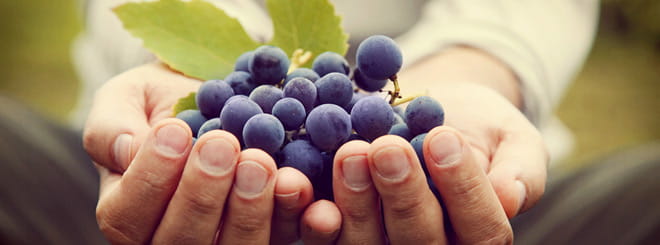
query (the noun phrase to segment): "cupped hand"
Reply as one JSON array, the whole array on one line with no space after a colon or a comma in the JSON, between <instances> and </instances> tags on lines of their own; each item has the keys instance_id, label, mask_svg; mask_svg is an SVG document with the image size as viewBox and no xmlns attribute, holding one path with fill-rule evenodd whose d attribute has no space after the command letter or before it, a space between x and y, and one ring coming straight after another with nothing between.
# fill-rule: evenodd
<instances>
[{"instance_id":1,"label":"cupped hand","mask_svg":"<svg viewBox=\"0 0 660 245\"><path fill-rule=\"evenodd\" d=\"M546 176L547 154L539 132L534 127L512 104L497 92L485 86L465 83L448 86L440 85L432 90L432 96L442 103L446 114L445 126L434 128L426 137L423 148L425 161L433 184L437 187L442 202L438 201L428 187L420 162L411 146L404 140L396 136L383 136L370 144L359 141L350 142L338 149L334 164L334 189L335 205L318 212L333 212L336 208L341 213L332 217L341 221L334 228L335 232L333 236L322 237L324 242L379 244L389 241L393 244L419 242L423 244L472 243L512 243L513 235L508 219L533 206L544 191ZM307 209L302 221L306 224L317 224L320 220ZM443 217L443 208L447 216Z\"/></svg>"},{"instance_id":2,"label":"cupped hand","mask_svg":"<svg viewBox=\"0 0 660 245\"><path fill-rule=\"evenodd\" d=\"M85 148L92 157L100 173L101 188L97 211L97 220L102 231L111 242L121 244L168 243L201 244L217 243L224 244L242 244L289 243L298 239L299 216L312 199L312 188L306 177L298 171L288 168L277 170L273 159L263 151L251 149L241 152L237 139L228 132L218 130L205 133L193 147L190 129L183 121L171 118L171 108L178 99L193 91L199 86L199 82L176 73L159 64L149 64L134 69L118 76L110 81L97 92L93 108L85 128L84 137Z\"/></svg>"}]
</instances>

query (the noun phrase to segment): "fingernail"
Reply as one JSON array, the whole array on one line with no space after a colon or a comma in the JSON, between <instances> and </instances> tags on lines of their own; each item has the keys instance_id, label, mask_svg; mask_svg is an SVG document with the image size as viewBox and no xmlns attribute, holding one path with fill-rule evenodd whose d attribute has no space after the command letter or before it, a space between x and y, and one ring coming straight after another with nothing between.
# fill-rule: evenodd
<instances>
[{"instance_id":1,"label":"fingernail","mask_svg":"<svg viewBox=\"0 0 660 245\"><path fill-rule=\"evenodd\" d=\"M182 127L174 124L170 124L162 127L156 132L156 145L160 152L167 155L179 155L183 154L190 140L186 130Z\"/></svg>"},{"instance_id":2,"label":"fingernail","mask_svg":"<svg viewBox=\"0 0 660 245\"><path fill-rule=\"evenodd\" d=\"M458 138L455 133L449 132L444 132L434 136L430 141L430 147L431 155L436 165L447 165L460 162L460 160L462 157L462 146Z\"/></svg>"},{"instance_id":3,"label":"fingernail","mask_svg":"<svg viewBox=\"0 0 660 245\"><path fill-rule=\"evenodd\" d=\"M200 150L200 169L210 174L215 175L220 175L228 172L228 171L233 165L236 157L238 153L236 148L229 143L222 139L212 139L207 141L206 141Z\"/></svg>"},{"instance_id":4,"label":"fingernail","mask_svg":"<svg viewBox=\"0 0 660 245\"><path fill-rule=\"evenodd\" d=\"M357 155L359 156L352 156L345 158L342 162L342 171L344 178L345 183L348 188L354 191L360 191L365 189L371 184L371 180L368 167L367 158L364 156Z\"/></svg>"},{"instance_id":5,"label":"fingernail","mask_svg":"<svg viewBox=\"0 0 660 245\"><path fill-rule=\"evenodd\" d=\"M377 152L374 157L374 162L377 173L381 176L386 179L393 180L402 180L409 173L410 169L410 164L407 156L404 151L400 147L392 146L393 147L388 147Z\"/></svg>"},{"instance_id":6,"label":"fingernail","mask_svg":"<svg viewBox=\"0 0 660 245\"><path fill-rule=\"evenodd\" d=\"M130 161L130 155L131 147L133 139L133 136L129 134L120 134L116 139L113 145L114 157L116 162L121 168L125 170L128 166Z\"/></svg>"},{"instance_id":7,"label":"fingernail","mask_svg":"<svg viewBox=\"0 0 660 245\"><path fill-rule=\"evenodd\" d=\"M516 213L520 212L525 202L526 198L526 188L524 184L520 181L518 180L517 179L516 184L519 190L519 201L518 205L519 205L518 209Z\"/></svg>"},{"instance_id":8,"label":"fingernail","mask_svg":"<svg viewBox=\"0 0 660 245\"><path fill-rule=\"evenodd\" d=\"M292 209L296 207L297 207L298 201L300 197L300 192L293 192L295 193L281 194L275 194L275 197L278 204L279 205L285 209Z\"/></svg>"},{"instance_id":9,"label":"fingernail","mask_svg":"<svg viewBox=\"0 0 660 245\"><path fill-rule=\"evenodd\" d=\"M268 181L269 176L266 171L262 166L255 162L250 161L246 161L239 164L236 171L236 180L235 187L239 195L245 198L253 197L261 193L265 187Z\"/></svg>"}]
</instances>

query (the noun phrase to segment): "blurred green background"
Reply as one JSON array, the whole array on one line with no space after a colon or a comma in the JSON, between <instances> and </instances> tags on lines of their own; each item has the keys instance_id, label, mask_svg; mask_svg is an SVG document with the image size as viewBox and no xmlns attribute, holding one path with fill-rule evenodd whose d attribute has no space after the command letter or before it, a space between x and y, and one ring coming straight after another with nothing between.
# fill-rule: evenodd
<instances>
[{"instance_id":1,"label":"blurred green background","mask_svg":"<svg viewBox=\"0 0 660 245\"><path fill-rule=\"evenodd\" d=\"M591 53L583 69L569 89L557 111L558 115L576 135L576 147L565 168L576 168L604 154L643 143L660 139L660 1L650 0L611 0L602 2L600 28ZM76 0L32 0L18 1L2 0L0 4L0 47L4 56L0 61L0 93L24 102L34 109L59 122L65 123L69 112L74 105L80 86L71 64L70 47L82 25Z\"/></svg>"}]
</instances>

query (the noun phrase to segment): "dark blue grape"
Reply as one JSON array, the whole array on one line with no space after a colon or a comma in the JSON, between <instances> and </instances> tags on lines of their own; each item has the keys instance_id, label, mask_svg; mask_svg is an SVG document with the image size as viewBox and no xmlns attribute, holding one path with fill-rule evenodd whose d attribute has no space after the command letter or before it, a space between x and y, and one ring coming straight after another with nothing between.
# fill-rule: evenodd
<instances>
[{"instance_id":1,"label":"dark blue grape","mask_svg":"<svg viewBox=\"0 0 660 245\"><path fill-rule=\"evenodd\" d=\"M240 142L243 142L242 134L244 125L252 116L263 113L262 109L255 102L250 100L245 97L239 97L235 96L229 100L226 104L221 113L220 118L223 129L231 133L238 138Z\"/></svg>"},{"instance_id":2,"label":"dark blue grape","mask_svg":"<svg viewBox=\"0 0 660 245\"><path fill-rule=\"evenodd\" d=\"M404 123L399 123L394 125L393 125L388 134L393 135L397 135L405 139L407 140L405 141L411 141L414 136L412 134L408 128Z\"/></svg>"},{"instance_id":3,"label":"dark blue grape","mask_svg":"<svg viewBox=\"0 0 660 245\"><path fill-rule=\"evenodd\" d=\"M280 121L272 115L268 114L259 114L250 118L245 124L243 131L243 137L246 147L251 148L256 148L261 149L270 154L277 152L284 142L285 134L284 129Z\"/></svg>"},{"instance_id":4,"label":"dark blue grape","mask_svg":"<svg viewBox=\"0 0 660 245\"><path fill-rule=\"evenodd\" d=\"M355 69L354 73L353 74L353 78L357 87L363 90L370 92L375 92L380 90L384 87L385 87L387 83L390 80L386 79L372 79L363 75L361 71L359 69Z\"/></svg>"},{"instance_id":5,"label":"dark blue grape","mask_svg":"<svg viewBox=\"0 0 660 245\"><path fill-rule=\"evenodd\" d=\"M381 35L376 35L368 38L361 42L356 52L356 62L359 70L367 77L380 80L385 79L389 79L399 71L402 65L402 55L400 50L396 43L391 38Z\"/></svg>"},{"instance_id":6,"label":"dark blue grape","mask_svg":"<svg viewBox=\"0 0 660 245\"><path fill-rule=\"evenodd\" d=\"M311 69L307 68L297 68L287 75L286 79L285 80L284 85L285 87L287 83L294 78L299 78L297 77L305 78L311 81L312 82L314 82L320 78L320 77L316 72Z\"/></svg>"},{"instance_id":7,"label":"dark blue grape","mask_svg":"<svg viewBox=\"0 0 660 245\"><path fill-rule=\"evenodd\" d=\"M382 98L375 96L369 96L359 100L354 106L351 111L351 121L354 129L359 135L371 141L381 136L386 134L390 131L393 121L394 113L389 103Z\"/></svg>"},{"instance_id":8,"label":"dark blue grape","mask_svg":"<svg viewBox=\"0 0 660 245\"><path fill-rule=\"evenodd\" d=\"M269 85L261 85L253 90L250 94L249 98L258 104L262 108L263 112L267 113L271 113L273 107L276 102L283 98L283 91L275 86Z\"/></svg>"},{"instance_id":9,"label":"dark blue grape","mask_svg":"<svg viewBox=\"0 0 660 245\"><path fill-rule=\"evenodd\" d=\"M398 124L405 124L405 119L404 121L403 117L396 113L394 113L393 121L393 125Z\"/></svg>"},{"instance_id":10,"label":"dark blue grape","mask_svg":"<svg viewBox=\"0 0 660 245\"><path fill-rule=\"evenodd\" d=\"M284 86L283 93L284 97L288 97L297 99L302 103L305 108L305 112L310 112L314 108L317 98L317 87L309 80L305 78L294 78L288 83Z\"/></svg>"},{"instance_id":11,"label":"dark blue grape","mask_svg":"<svg viewBox=\"0 0 660 245\"><path fill-rule=\"evenodd\" d=\"M226 82L219 80L210 80L203 83L199 89L195 97L196 103L199 109L204 116L208 118L218 117L227 99L234 95L234 91Z\"/></svg>"},{"instance_id":12,"label":"dark blue grape","mask_svg":"<svg viewBox=\"0 0 660 245\"><path fill-rule=\"evenodd\" d=\"M348 63L344 57L336 53L328 51L321 54L314 59L313 63L312 68L318 75L322 77L329 73L336 72L341 73L345 75L348 75L350 71L349 68Z\"/></svg>"},{"instance_id":13,"label":"dark blue grape","mask_svg":"<svg viewBox=\"0 0 660 245\"><path fill-rule=\"evenodd\" d=\"M190 109L189 110L185 110L180 112L176 115L176 118L180 119L187 123L187 124L190 128L192 132L193 137L197 137L197 133L199 129L207 120L207 118L201 114L202 113L198 110L194 110Z\"/></svg>"},{"instance_id":14,"label":"dark blue grape","mask_svg":"<svg viewBox=\"0 0 660 245\"><path fill-rule=\"evenodd\" d=\"M236 71L240 71L249 72L249 61L251 58L254 52L253 51L249 51L240 55L237 59L235 63L234 70Z\"/></svg>"},{"instance_id":15,"label":"dark blue grape","mask_svg":"<svg viewBox=\"0 0 660 245\"><path fill-rule=\"evenodd\" d=\"M323 104L313 109L307 117L305 125L307 131L314 145L324 151L334 151L349 138L352 130L351 119L344 109L334 104Z\"/></svg>"},{"instance_id":16,"label":"dark blue grape","mask_svg":"<svg viewBox=\"0 0 660 245\"><path fill-rule=\"evenodd\" d=\"M251 74L247 72L241 71L236 71L231 73L223 80L231 86L233 90L235 95L239 95L240 94L245 95L249 95L252 90L258 86L257 84L252 81Z\"/></svg>"},{"instance_id":17,"label":"dark blue grape","mask_svg":"<svg viewBox=\"0 0 660 245\"><path fill-rule=\"evenodd\" d=\"M313 181L321 175L324 167L321 152L307 140L295 140L284 146L282 150L280 156L281 159L279 167L292 167L297 169L307 176L307 178Z\"/></svg>"},{"instance_id":18,"label":"dark blue grape","mask_svg":"<svg viewBox=\"0 0 660 245\"><path fill-rule=\"evenodd\" d=\"M249 99L249 97L244 95L235 95L233 96L228 99L227 100L225 103L225 105L229 103L231 101L235 99L241 98L244 99Z\"/></svg>"},{"instance_id":19,"label":"dark blue grape","mask_svg":"<svg viewBox=\"0 0 660 245\"><path fill-rule=\"evenodd\" d=\"M272 114L279 119L286 130L298 130L303 123L306 117L305 107L297 99L291 98L283 98L276 103L273 108Z\"/></svg>"},{"instance_id":20,"label":"dark blue grape","mask_svg":"<svg viewBox=\"0 0 660 245\"><path fill-rule=\"evenodd\" d=\"M342 107L347 105L350 102L353 95L353 89L350 80L346 75L339 73L334 72L326 75L317 80L315 84L317 88L318 98L320 104L334 104Z\"/></svg>"},{"instance_id":21,"label":"dark blue grape","mask_svg":"<svg viewBox=\"0 0 660 245\"><path fill-rule=\"evenodd\" d=\"M290 63L286 53L279 48L271 46L265 45L256 49L248 64L249 70L253 77L253 80L258 84L276 84L286 77Z\"/></svg>"},{"instance_id":22,"label":"dark blue grape","mask_svg":"<svg viewBox=\"0 0 660 245\"><path fill-rule=\"evenodd\" d=\"M422 166L424 172L427 177L429 177L430 176L427 168L425 162L423 151L423 143L427 134L428 133L424 133L414 137L410 142L410 143L415 151L418 158Z\"/></svg>"},{"instance_id":23,"label":"dark blue grape","mask_svg":"<svg viewBox=\"0 0 660 245\"><path fill-rule=\"evenodd\" d=\"M221 123L220 118L214 118L207 120L199 129L198 134L197 132L197 137L200 137L205 133L212 130L221 129Z\"/></svg>"},{"instance_id":24,"label":"dark blue grape","mask_svg":"<svg viewBox=\"0 0 660 245\"><path fill-rule=\"evenodd\" d=\"M407 107L405 111L405 116L404 118L412 134L415 135L428 132L435 127L443 125L444 119L444 111L440 104L432 98L427 96L422 96L413 100Z\"/></svg>"}]
</instances>

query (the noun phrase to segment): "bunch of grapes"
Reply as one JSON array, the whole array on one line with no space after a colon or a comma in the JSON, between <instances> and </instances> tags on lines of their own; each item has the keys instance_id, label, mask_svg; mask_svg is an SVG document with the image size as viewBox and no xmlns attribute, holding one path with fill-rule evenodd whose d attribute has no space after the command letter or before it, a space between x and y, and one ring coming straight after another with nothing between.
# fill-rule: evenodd
<instances>
[{"instance_id":1,"label":"bunch of grapes","mask_svg":"<svg viewBox=\"0 0 660 245\"><path fill-rule=\"evenodd\" d=\"M279 47L263 46L243 54L236 61L234 71L222 80L209 80L202 84L195 97L199 110L185 110L176 115L190 126L194 137L200 137L208 131L218 129L226 130L236 136L244 148L258 148L270 154L276 161L279 167L289 166L298 169L311 180L319 197L332 198L332 170L334 153L343 144L351 140L363 140L368 142L387 134L397 135L409 140L423 163L422 144L427 132L444 122L444 112L439 103L427 96L416 97L404 110L392 105L400 97L396 75L402 66L402 54L394 41L386 36L376 35L366 39L359 45L356 55L357 66L352 72L345 58L335 52L326 52L319 55L313 60L312 69L296 68L289 71L292 62ZM382 90L390 80L394 83L396 89L383 96Z\"/></svg>"}]
</instances>

